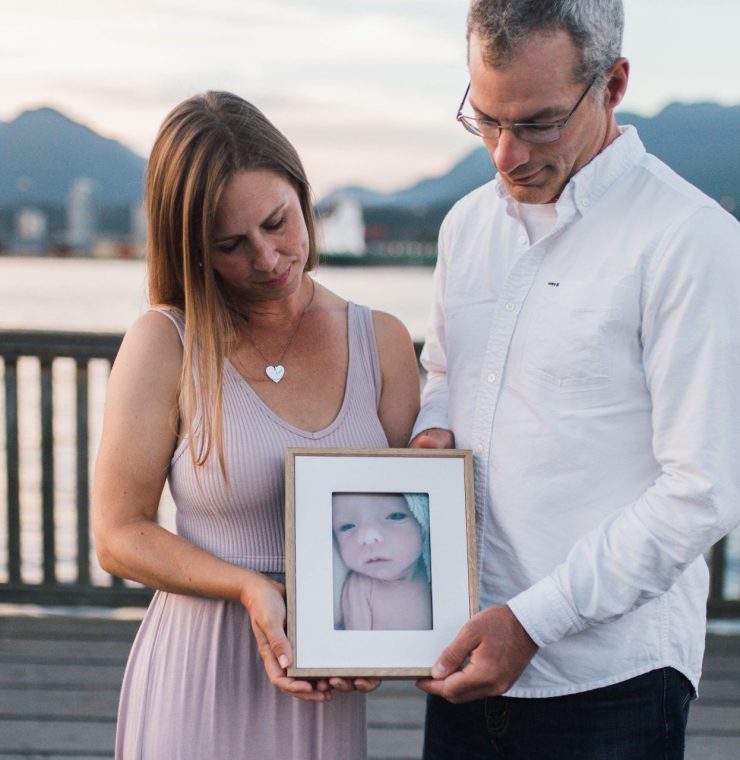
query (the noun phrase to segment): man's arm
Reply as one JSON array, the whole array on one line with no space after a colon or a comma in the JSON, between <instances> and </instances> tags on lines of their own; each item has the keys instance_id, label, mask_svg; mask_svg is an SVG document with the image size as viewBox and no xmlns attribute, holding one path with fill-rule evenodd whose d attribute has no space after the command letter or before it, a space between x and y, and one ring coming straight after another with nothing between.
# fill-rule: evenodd
<instances>
[{"instance_id":1,"label":"man's arm","mask_svg":"<svg viewBox=\"0 0 740 760\"><path fill-rule=\"evenodd\" d=\"M740 370L740 300L740 228L732 218L716 209L704 208L688 218L680 219L664 237L646 279L641 337L644 374L652 405L653 453L661 474L643 494L581 538L561 565L531 588L509 601L509 606L537 644L543 646L595 624L614 620L668 591L688 566L740 521L740 394L737 389Z\"/></svg>"},{"instance_id":2,"label":"man's arm","mask_svg":"<svg viewBox=\"0 0 740 760\"><path fill-rule=\"evenodd\" d=\"M438 256L433 279L433 302L425 336L425 342L420 359L422 365L427 374L421 397L421 409L415 423L411 436L411 446L429 448L451 448L455 445L446 438L427 441L425 445L419 443L420 434L435 429L449 431L448 412L449 392L447 378L447 362L445 316L445 300L448 244L448 224L446 219L440 230L438 245Z\"/></svg>"}]
</instances>

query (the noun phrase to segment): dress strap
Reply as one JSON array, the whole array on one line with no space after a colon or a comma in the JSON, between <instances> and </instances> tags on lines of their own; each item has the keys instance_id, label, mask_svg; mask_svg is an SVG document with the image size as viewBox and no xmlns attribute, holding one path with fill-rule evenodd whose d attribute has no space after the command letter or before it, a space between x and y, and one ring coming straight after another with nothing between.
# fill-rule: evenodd
<instances>
[{"instance_id":1,"label":"dress strap","mask_svg":"<svg viewBox=\"0 0 740 760\"><path fill-rule=\"evenodd\" d=\"M165 307L152 307L148 310L160 313L167 317L172 321L176 328L181 341L184 346L185 338L185 315L181 310L175 307L163 306Z\"/></svg>"},{"instance_id":2,"label":"dress strap","mask_svg":"<svg viewBox=\"0 0 740 760\"><path fill-rule=\"evenodd\" d=\"M349 315L348 324L350 349L351 353L356 353L358 361L353 363L350 369L354 376L348 377L348 381L363 381L371 383L375 393L376 407L380 401L382 386L380 363L372 317L372 312L369 307L348 302Z\"/></svg>"}]
</instances>

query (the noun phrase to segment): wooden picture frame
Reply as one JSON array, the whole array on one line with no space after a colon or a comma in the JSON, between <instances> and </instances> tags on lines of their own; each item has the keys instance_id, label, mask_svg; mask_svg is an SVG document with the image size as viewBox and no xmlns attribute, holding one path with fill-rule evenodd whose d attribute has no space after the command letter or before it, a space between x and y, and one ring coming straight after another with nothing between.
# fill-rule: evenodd
<instances>
[{"instance_id":1,"label":"wooden picture frame","mask_svg":"<svg viewBox=\"0 0 740 760\"><path fill-rule=\"evenodd\" d=\"M286 451L286 559L287 631L295 659L287 675L306 678L328 676L406 678L427 677L435 660L469 617L478 611L472 456L471 451L428 449L385 449L373 450L293 448Z\"/></svg>"}]
</instances>

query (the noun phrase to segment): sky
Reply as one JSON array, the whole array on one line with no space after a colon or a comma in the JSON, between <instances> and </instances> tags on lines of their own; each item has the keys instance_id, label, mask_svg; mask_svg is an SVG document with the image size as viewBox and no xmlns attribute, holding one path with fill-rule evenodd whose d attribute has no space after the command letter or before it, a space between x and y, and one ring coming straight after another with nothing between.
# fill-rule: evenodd
<instances>
[{"instance_id":1,"label":"sky","mask_svg":"<svg viewBox=\"0 0 740 760\"><path fill-rule=\"evenodd\" d=\"M26 109L48 105L147 156L165 113L186 97L210 88L233 91L258 105L298 148L318 198L339 186L357 184L385 191L403 188L421 178L443 173L478 144L454 121L455 111L467 83L465 32L466 0L64 0L0 0L0 121L9 121ZM726 105L740 105L740 1L726 0L625 0L626 23L623 53L631 60L631 82L621 110L652 116L670 102L714 101Z\"/></svg>"}]
</instances>

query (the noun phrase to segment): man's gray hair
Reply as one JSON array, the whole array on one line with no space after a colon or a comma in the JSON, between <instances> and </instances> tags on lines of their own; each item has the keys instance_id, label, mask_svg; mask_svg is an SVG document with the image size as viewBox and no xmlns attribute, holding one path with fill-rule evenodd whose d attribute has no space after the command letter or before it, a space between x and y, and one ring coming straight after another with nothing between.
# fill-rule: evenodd
<instances>
[{"instance_id":1,"label":"man's gray hair","mask_svg":"<svg viewBox=\"0 0 740 760\"><path fill-rule=\"evenodd\" d=\"M472 0L468 16L467 36L469 42L471 33L478 35L483 43L484 62L493 67L505 66L525 39L535 33L549 33L561 30L568 32L581 54L581 61L574 74L577 81L587 82L596 78L595 91L606 83L606 73L621 54L624 17L622 0Z\"/></svg>"}]
</instances>

